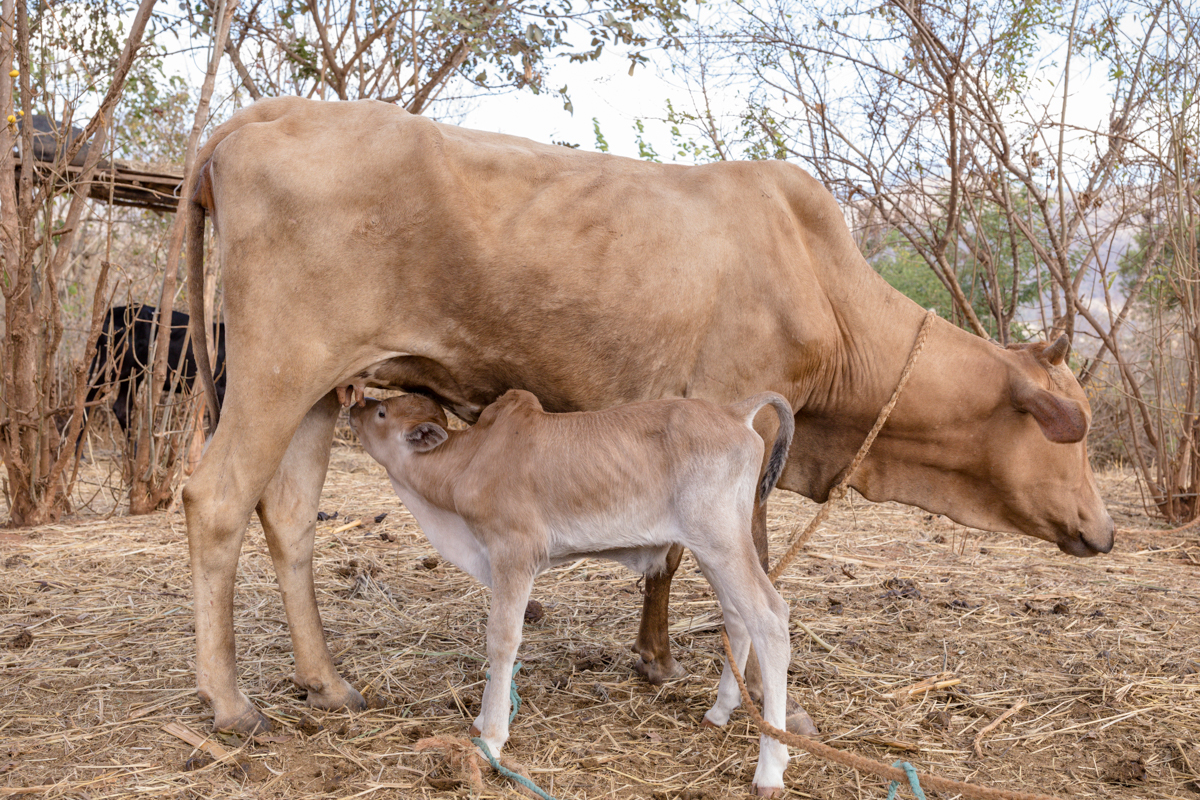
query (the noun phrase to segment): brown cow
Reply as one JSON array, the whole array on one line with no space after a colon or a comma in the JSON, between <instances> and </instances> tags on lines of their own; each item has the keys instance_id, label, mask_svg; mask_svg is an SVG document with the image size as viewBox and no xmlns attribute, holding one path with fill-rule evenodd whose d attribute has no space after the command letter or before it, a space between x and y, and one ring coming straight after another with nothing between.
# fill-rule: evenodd
<instances>
[{"instance_id":1,"label":"brown cow","mask_svg":"<svg viewBox=\"0 0 1200 800\"><path fill-rule=\"evenodd\" d=\"M475 426L465 431L448 431L443 408L427 397L412 395L367 401L351 410L350 421L368 453L385 466L394 489L440 554L492 589L486 637L489 673L474 731L497 757L509 736L510 684L526 605L536 575L581 557L609 558L644 573L661 573L672 545L690 549L720 601L738 668L744 670L752 640L761 666L764 718L777 727L785 726L786 677L789 662L788 607L759 565L750 527L753 505L764 503L782 470L795 424L785 398L768 392L724 408L702 399L664 399L631 404L596 412L546 415L532 393L512 389L484 410ZM763 734L753 783L760 797L781 795L788 756L785 745ZM723 726L742 699L733 673L726 662L714 705L703 717L707 725ZM758 410L769 404L777 411L779 428L763 479L758 479L766 448L751 425Z\"/></svg>"},{"instance_id":2,"label":"brown cow","mask_svg":"<svg viewBox=\"0 0 1200 800\"><path fill-rule=\"evenodd\" d=\"M337 673L326 646L311 580L314 522L338 408L334 388L355 383L423 391L469 422L509 388L530 390L549 411L591 410L662 397L702 397L724 404L768 389L783 395L796 411L796 439L778 485L821 501L837 481L898 379L925 312L885 283L863 260L831 195L802 170L782 162L722 163L692 167L648 163L443 125L380 102L325 103L285 98L257 102L218 128L201 152L188 233L193 333L202 357L207 331L200 300L205 209L214 217L224 272L228 383L219 425L184 493L195 595L199 690L213 706L215 727L246 731L267 722L237 686L232 615L236 565L247 518L257 509L274 561L295 649L295 679L316 707L362 706L362 697ZM1096 490L1083 442L1091 411L1066 362L1067 342L1005 350L937 320L913 377L853 484L867 499L907 502L975 527L1034 534L1077 556L1109 551L1114 527ZM648 676L658 680L675 670L666 638L666 592L680 549L674 548L665 573L650 581L637 648ZM752 522L760 557L766 558L765 510L759 503ZM773 439L775 416L763 412L755 423L764 440Z\"/></svg>"}]
</instances>

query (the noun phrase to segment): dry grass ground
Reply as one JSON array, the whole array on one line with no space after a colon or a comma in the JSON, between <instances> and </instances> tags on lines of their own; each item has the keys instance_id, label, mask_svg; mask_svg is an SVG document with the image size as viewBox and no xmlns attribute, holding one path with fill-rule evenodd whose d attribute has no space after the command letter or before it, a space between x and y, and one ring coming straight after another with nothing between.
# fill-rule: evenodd
<instances>
[{"instance_id":1,"label":"dry grass ground","mask_svg":"<svg viewBox=\"0 0 1200 800\"><path fill-rule=\"evenodd\" d=\"M209 715L194 691L193 630L184 522L178 511L140 518L84 516L35 530L0 533L0 797L155 798L442 798L471 796L441 752L415 748L423 737L464 737L482 693L486 591L452 567L433 562L433 551L395 499L380 469L355 446L338 446L320 508L336 518L318 524L316 555L317 590L330 645L346 676L374 701L365 713L312 712L289 680L292 648L259 527L252 524L241 559L236 618L242 687L276 723L272 735L250 742L217 736L202 747L232 751L217 762L176 735L207 734ZM781 583L793 618L791 693L809 710L830 743L890 763L899 758L949 777L1070 798L1200 798L1200 540L1196 533L1124 535L1112 555L1082 562L1026 537L972 532L917 510L856 500L840 507ZM758 742L744 713L722 731L697 726L713 697L720 667L717 604L693 565L685 561L673 594L673 638L687 678L654 688L632 675L629 650L642 604L637 577L614 564L584 561L547 573L534 587L545 616L526 625L518 684L524 701L505 754L556 798L721 798L746 796ZM883 798L879 780L797 754L787 772L788 797ZM1146 527L1132 477L1116 470L1101 477L1119 526ZM772 505L773 553L815 506L780 492ZM485 768L480 798L516 797L511 785Z\"/></svg>"}]
</instances>

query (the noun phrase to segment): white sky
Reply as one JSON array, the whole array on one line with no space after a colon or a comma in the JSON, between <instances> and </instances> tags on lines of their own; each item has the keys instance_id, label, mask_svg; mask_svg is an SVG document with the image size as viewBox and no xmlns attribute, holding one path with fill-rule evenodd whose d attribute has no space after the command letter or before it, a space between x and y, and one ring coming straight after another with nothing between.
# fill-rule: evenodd
<instances>
[{"instance_id":1,"label":"white sky","mask_svg":"<svg viewBox=\"0 0 1200 800\"><path fill-rule=\"evenodd\" d=\"M677 107L689 105L687 90L668 81L670 77L653 65L638 66L633 76L629 75L629 60L606 52L598 61L584 64L558 63L551 71L546 83L556 89L568 85L574 113L568 113L556 91L535 96L526 91L499 95L479 101L456 122L465 126L522 136L544 142L556 141L577 144L588 150L596 150L593 118L597 119L612 153L637 157L634 125L637 118L645 119L646 137L665 160L669 160L669 137L663 124L653 120L666 116L667 99L672 99Z\"/></svg>"},{"instance_id":2,"label":"white sky","mask_svg":"<svg viewBox=\"0 0 1200 800\"><path fill-rule=\"evenodd\" d=\"M475 128L524 136L541 142L569 142L590 150L597 147L592 118L597 118L612 153L638 157L634 126L636 119L644 120L644 137L664 160L673 160L674 151L667 125L659 120L666 115L668 98L678 110L692 110L694 105L689 91L681 77L654 63L639 66L630 77L628 59L609 49L597 61L573 65L560 58L553 61L545 83L550 91L536 96L527 91L512 91L476 99L452 109L436 104L431 111L444 115L443 120ZM1075 61L1068 112L1073 123L1081 126L1105 125L1109 106L1106 95L1110 85L1102 69L1091 70L1082 60ZM191 76L198 86L207 55L203 47L169 58L167 71ZM711 85L708 92L715 111L738 112L742 99ZM1045 82L1035 84L1034 106L1042 105L1049 96L1060 93L1058 86ZM564 111L557 89L567 84L575 113ZM224 87L235 77L226 58L222 65ZM229 108L214 107L214 116L219 120L228 116ZM1056 83L1061 74L1051 66L1048 77ZM709 5L704 13L718 13L718 9Z\"/></svg>"}]
</instances>

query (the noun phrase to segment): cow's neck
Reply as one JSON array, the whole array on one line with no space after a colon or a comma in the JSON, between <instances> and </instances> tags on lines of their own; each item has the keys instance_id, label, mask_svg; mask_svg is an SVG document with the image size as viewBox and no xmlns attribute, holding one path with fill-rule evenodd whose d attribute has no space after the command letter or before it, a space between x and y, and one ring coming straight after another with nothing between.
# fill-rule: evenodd
<instances>
[{"instance_id":1,"label":"cow's neck","mask_svg":"<svg viewBox=\"0 0 1200 800\"><path fill-rule=\"evenodd\" d=\"M942 475L954 471L962 449L969 449L983 422L1007 394L1007 373L998 347L943 320L934 320L909 382L852 485L871 500L895 500L945 514ZM841 334L826 382L798 406L792 454L780 485L822 502L842 477L898 382L918 334L926 311L890 289L859 287L872 295L839 309Z\"/></svg>"}]
</instances>

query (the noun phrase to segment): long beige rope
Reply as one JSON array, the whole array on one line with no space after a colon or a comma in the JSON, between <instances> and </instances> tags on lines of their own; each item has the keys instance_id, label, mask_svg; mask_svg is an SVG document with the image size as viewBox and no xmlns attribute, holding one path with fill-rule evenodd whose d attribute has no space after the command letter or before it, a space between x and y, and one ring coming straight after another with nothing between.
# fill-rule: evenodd
<instances>
[{"instance_id":1,"label":"long beige rope","mask_svg":"<svg viewBox=\"0 0 1200 800\"><path fill-rule=\"evenodd\" d=\"M841 480L830 492L826 501L818 510L805 529L793 537L787 549L767 574L774 584L783 572L788 568L812 534L827 517L835 503L847 494L850 481L867 455L877 436L889 417L912 373L917 360L924 347L936 313L930 309L925 316L898 382L890 398L881 410L874 424Z\"/></svg>"},{"instance_id":2,"label":"long beige rope","mask_svg":"<svg viewBox=\"0 0 1200 800\"><path fill-rule=\"evenodd\" d=\"M1116 533L1133 534L1148 534L1171 535L1185 532L1200 526L1200 517L1177 527L1168 529L1140 528L1130 528L1118 529Z\"/></svg>"},{"instance_id":3,"label":"long beige rope","mask_svg":"<svg viewBox=\"0 0 1200 800\"><path fill-rule=\"evenodd\" d=\"M805 750L815 756L855 769L906 785L909 779L903 770L871 759L834 748L801 735L795 734L776 728L765 721L751 698L743 678L733 657L732 650L726 631L723 627L721 632L725 653L740 690L743 704L749 711L760 732L790 746ZM919 776L923 787L936 789L946 794L958 794L978 800L1062 800L1056 796L1018 792L985 787L940 777L929 773L923 773Z\"/></svg>"}]
</instances>

